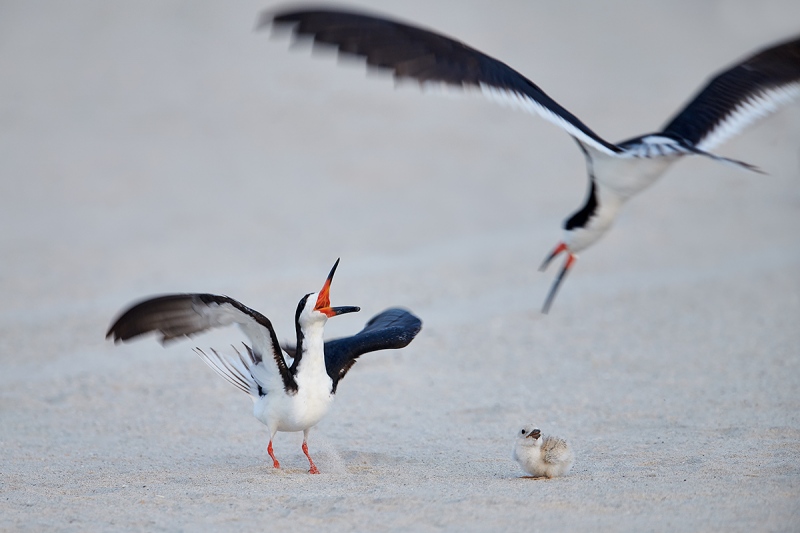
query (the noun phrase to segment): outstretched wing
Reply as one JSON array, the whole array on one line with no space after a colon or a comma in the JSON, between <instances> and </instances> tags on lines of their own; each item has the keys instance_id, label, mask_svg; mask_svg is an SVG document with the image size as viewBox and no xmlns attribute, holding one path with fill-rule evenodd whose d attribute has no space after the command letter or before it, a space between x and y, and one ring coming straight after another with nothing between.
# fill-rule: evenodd
<instances>
[{"instance_id":1,"label":"outstretched wing","mask_svg":"<svg viewBox=\"0 0 800 533\"><path fill-rule=\"evenodd\" d=\"M238 324L253 346L253 350L246 349L248 356L226 357L213 351L209 354L198 352L202 359L231 383L244 390L240 385L242 379L252 379L259 393L264 393L274 386L275 377L279 376L286 391L297 390L297 385L284 359L271 322L262 314L229 297L210 294L170 294L147 299L133 305L118 318L108 330L106 338L112 338L114 342L125 341L150 332L159 332L162 344L183 337L188 337L210 329ZM244 374L240 365L244 366L250 376ZM253 390L253 383L246 383L248 389ZM268 357L267 361L262 360L264 355Z\"/></svg>"},{"instance_id":2,"label":"outstretched wing","mask_svg":"<svg viewBox=\"0 0 800 533\"><path fill-rule=\"evenodd\" d=\"M375 316L369 320L363 330L353 336L340 338L326 341L324 345L325 359L327 372L333 382L333 392L335 392L338 383L355 363L359 356L370 352L388 349L399 349L408 345L415 337L422 328L422 321L410 312L399 308L390 308ZM284 344L284 348L291 356L295 350L295 346Z\"/></svg>"},{"instance_id":3,"label":"outstretched wing","mask_svg":"<svg viewBox=\"0 0 800 533\"><path fill-rule=\"evenodd\" d=\"M796 37L792 40L776 45L761 51L713 77L708 83L663 129L663 135L677 138L702 151L711 150L755 121L775 111L782 105L800 97L800 38Z\"/></svg>"},{"instance_id":4,"label":"outstretched wing","mask_svg":"<svg viewBox=\"0 0 800 533\"><path fill-rule=\"evenodd\" d=\"M607 154L620 153L618 147L602 139L572 114L557 103L532 82L507 65L461 42L428 30L385 18L361 13L338 10L293 9L277 12L268 11L262 14L259 26L291 26L295 35L310 38L313 42L333 45L341 53L365 58L369 66L391 70L395 78L415 80L422 85L430 83L443 83L450 86L477 88L490 98L515 105L534 113L559 126L577 139Z\"/></svg>"}]
</instances>

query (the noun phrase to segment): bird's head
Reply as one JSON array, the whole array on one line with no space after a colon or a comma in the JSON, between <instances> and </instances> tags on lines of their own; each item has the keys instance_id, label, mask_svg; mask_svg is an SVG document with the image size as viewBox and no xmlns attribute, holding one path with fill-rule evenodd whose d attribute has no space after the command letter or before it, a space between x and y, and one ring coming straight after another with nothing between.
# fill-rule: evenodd
<instances>
[{"instance_id":1,"label":"bird's head","mask_svg":"<svg viewBox=\"0 0 800 533\"><path fill-rule=\"evenodd\" d=\"M528 424L521 429L517 434L517 440L520 445L533 447L537 447L541 446L541 430L532 424Z\"/></svg>"},{"instance_id":2,"label":"bird's head","mask_svg":"<svg viewBox=\"0 0 800 533\"><path fill-rule=\"evenodd\" d=\"M351 306L332 307L330 304L330 286L337 267L339 263L338 258L330 272L321 290L316 293L310 293L304 296L300 301L298 305L296 317L298 325L303 326L319 323L324 324L328 318L342 314L361 311L359 307Z\"/></svg>"}]
</instances>

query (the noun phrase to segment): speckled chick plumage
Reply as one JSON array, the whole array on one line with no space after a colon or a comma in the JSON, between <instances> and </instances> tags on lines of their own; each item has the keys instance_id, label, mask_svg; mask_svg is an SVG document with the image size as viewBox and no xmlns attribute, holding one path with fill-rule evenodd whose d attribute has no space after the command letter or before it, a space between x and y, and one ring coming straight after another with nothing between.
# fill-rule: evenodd
<instances>
[{"instance_id":1,"label":"speckled chick plumage","mask_svg":"<svg viewBox=\"0 0 800 533\"><path fill-rule=\"evenodd\" d=\"M552 436L544 436L534 424L528 424L518 432L513 451L513 457L525 472L534 477L544 477L551 478L566 475L574 464L574 455L566 440Z\"/></svg>"}]
</instances>

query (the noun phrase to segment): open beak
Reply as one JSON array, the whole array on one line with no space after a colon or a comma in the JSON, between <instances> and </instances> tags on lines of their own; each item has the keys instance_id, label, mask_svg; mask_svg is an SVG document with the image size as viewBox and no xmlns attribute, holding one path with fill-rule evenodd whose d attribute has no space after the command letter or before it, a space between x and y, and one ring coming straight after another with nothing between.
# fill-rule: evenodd
<instances>
[{"instance_id":1,"label":"open beak","mask_svg":"<svg viewBox=\"0 0 800 533\"><path fill-rule=\"evenodd\" d=\"M547 314L562 282L569 270L577 259L577 256L569 251L568 247L561 241L548 256L538 270L544 272L553 259L563 252L567 253L567 258L561 270L552 285L542 310L542 313Z\"/></svg>"},{"instance_id":2,"label":"open beak","mask_svg":"<svg viewBox=\"0 0 800 533\"><path fill-rule=\"evenodd\" d=\"M531 431L531 433L525 438L532 438L537 439L541 437L541 432L539 429L535 429Z\"/></svg>"},{"instance_id":3,"label":"open beak","mask_svg":"<svg viewBox=\"0 0 800 533\"><path fill-rule=\"evenodd\" d=\"M317 301L315 305L314 310L318 311L324 314L329 318L335 316L347 313L356 312L360 311L360 307L354 306L330 307L330 286L334 275L339 263L339 259L337 259L330 272L322 288L319 292Z\"/></svg>"}]
</instances>

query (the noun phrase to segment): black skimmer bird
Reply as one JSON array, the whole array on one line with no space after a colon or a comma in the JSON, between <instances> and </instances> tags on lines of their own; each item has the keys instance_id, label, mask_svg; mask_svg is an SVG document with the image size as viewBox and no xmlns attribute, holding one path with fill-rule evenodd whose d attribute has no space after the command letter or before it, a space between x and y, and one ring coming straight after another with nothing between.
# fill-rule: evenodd
<instances>
[{"instance_id":1,"label":"black skimmer bird","mask_svg":"<svg viewBox=\"0 0 800 533\"><path fill-rule=\"evenodd\" d=\"M626 201L649 186L680 158L689 155L700 155L756 171L755 166L709 153L712 149L750 124L800 95L800 37L758 51L714 76L683 109L674 116L660 132L642 135L614 144L602 138L528 79L507 65L463 43L432 31L383 17L334 9L287 9L276 12L263 12L258 26L290 27L296 36L335 47L341 54L365 58L368 66L391 71L396 80L414 80L424 87L431 84L476 89L492 99L507 103L538 115L562 128L574 138L585 157L589 180L588 192L583 206L565 220L563 238L546 258L539 270L545 270L551 261L561 253L566 253L566 259L547 296L542 312L548 311L561 283L580 252L593 244L609 230L619 211Z\"/></svg>"},{"instance_id":2,"label":"black skimmer bird","mask_svg":"<svg viewBox=\"0 0 800 533\"><path fill-rule=\"evenodd\" d=\"M320 421L330 408L339 382L355 363L359 356L372 351L403 348L409 344L421 329L421 320L404 309L391 308L373 317L362 331L353 336L323 342L323 329L328 318L361 310L354 306L331 307L329 295L330 285L338 264L337 260L321 290L304 296L298 304L295 316L296 345L286 347L292 357L286 358L282 352L270 320L260 313L229 297L210 294L170 294L147 299L128 308L111 326L106 336L116 342L125 341L150 332L159 332L161 344L215 328L238 324L251 345L243 344L243 352L234 348L235 354L224 354L212 349L209 353L197 348L196 352L213 370L239 389L251 396L254 403L254 416L269 428L270 438L267 450L275 468L281 467L273 452L272 440L278 431L304 433L302 449L310 464L310 474L319 473L308 451L307 440L310 429Z\"/></svg>"}]
</instances>

